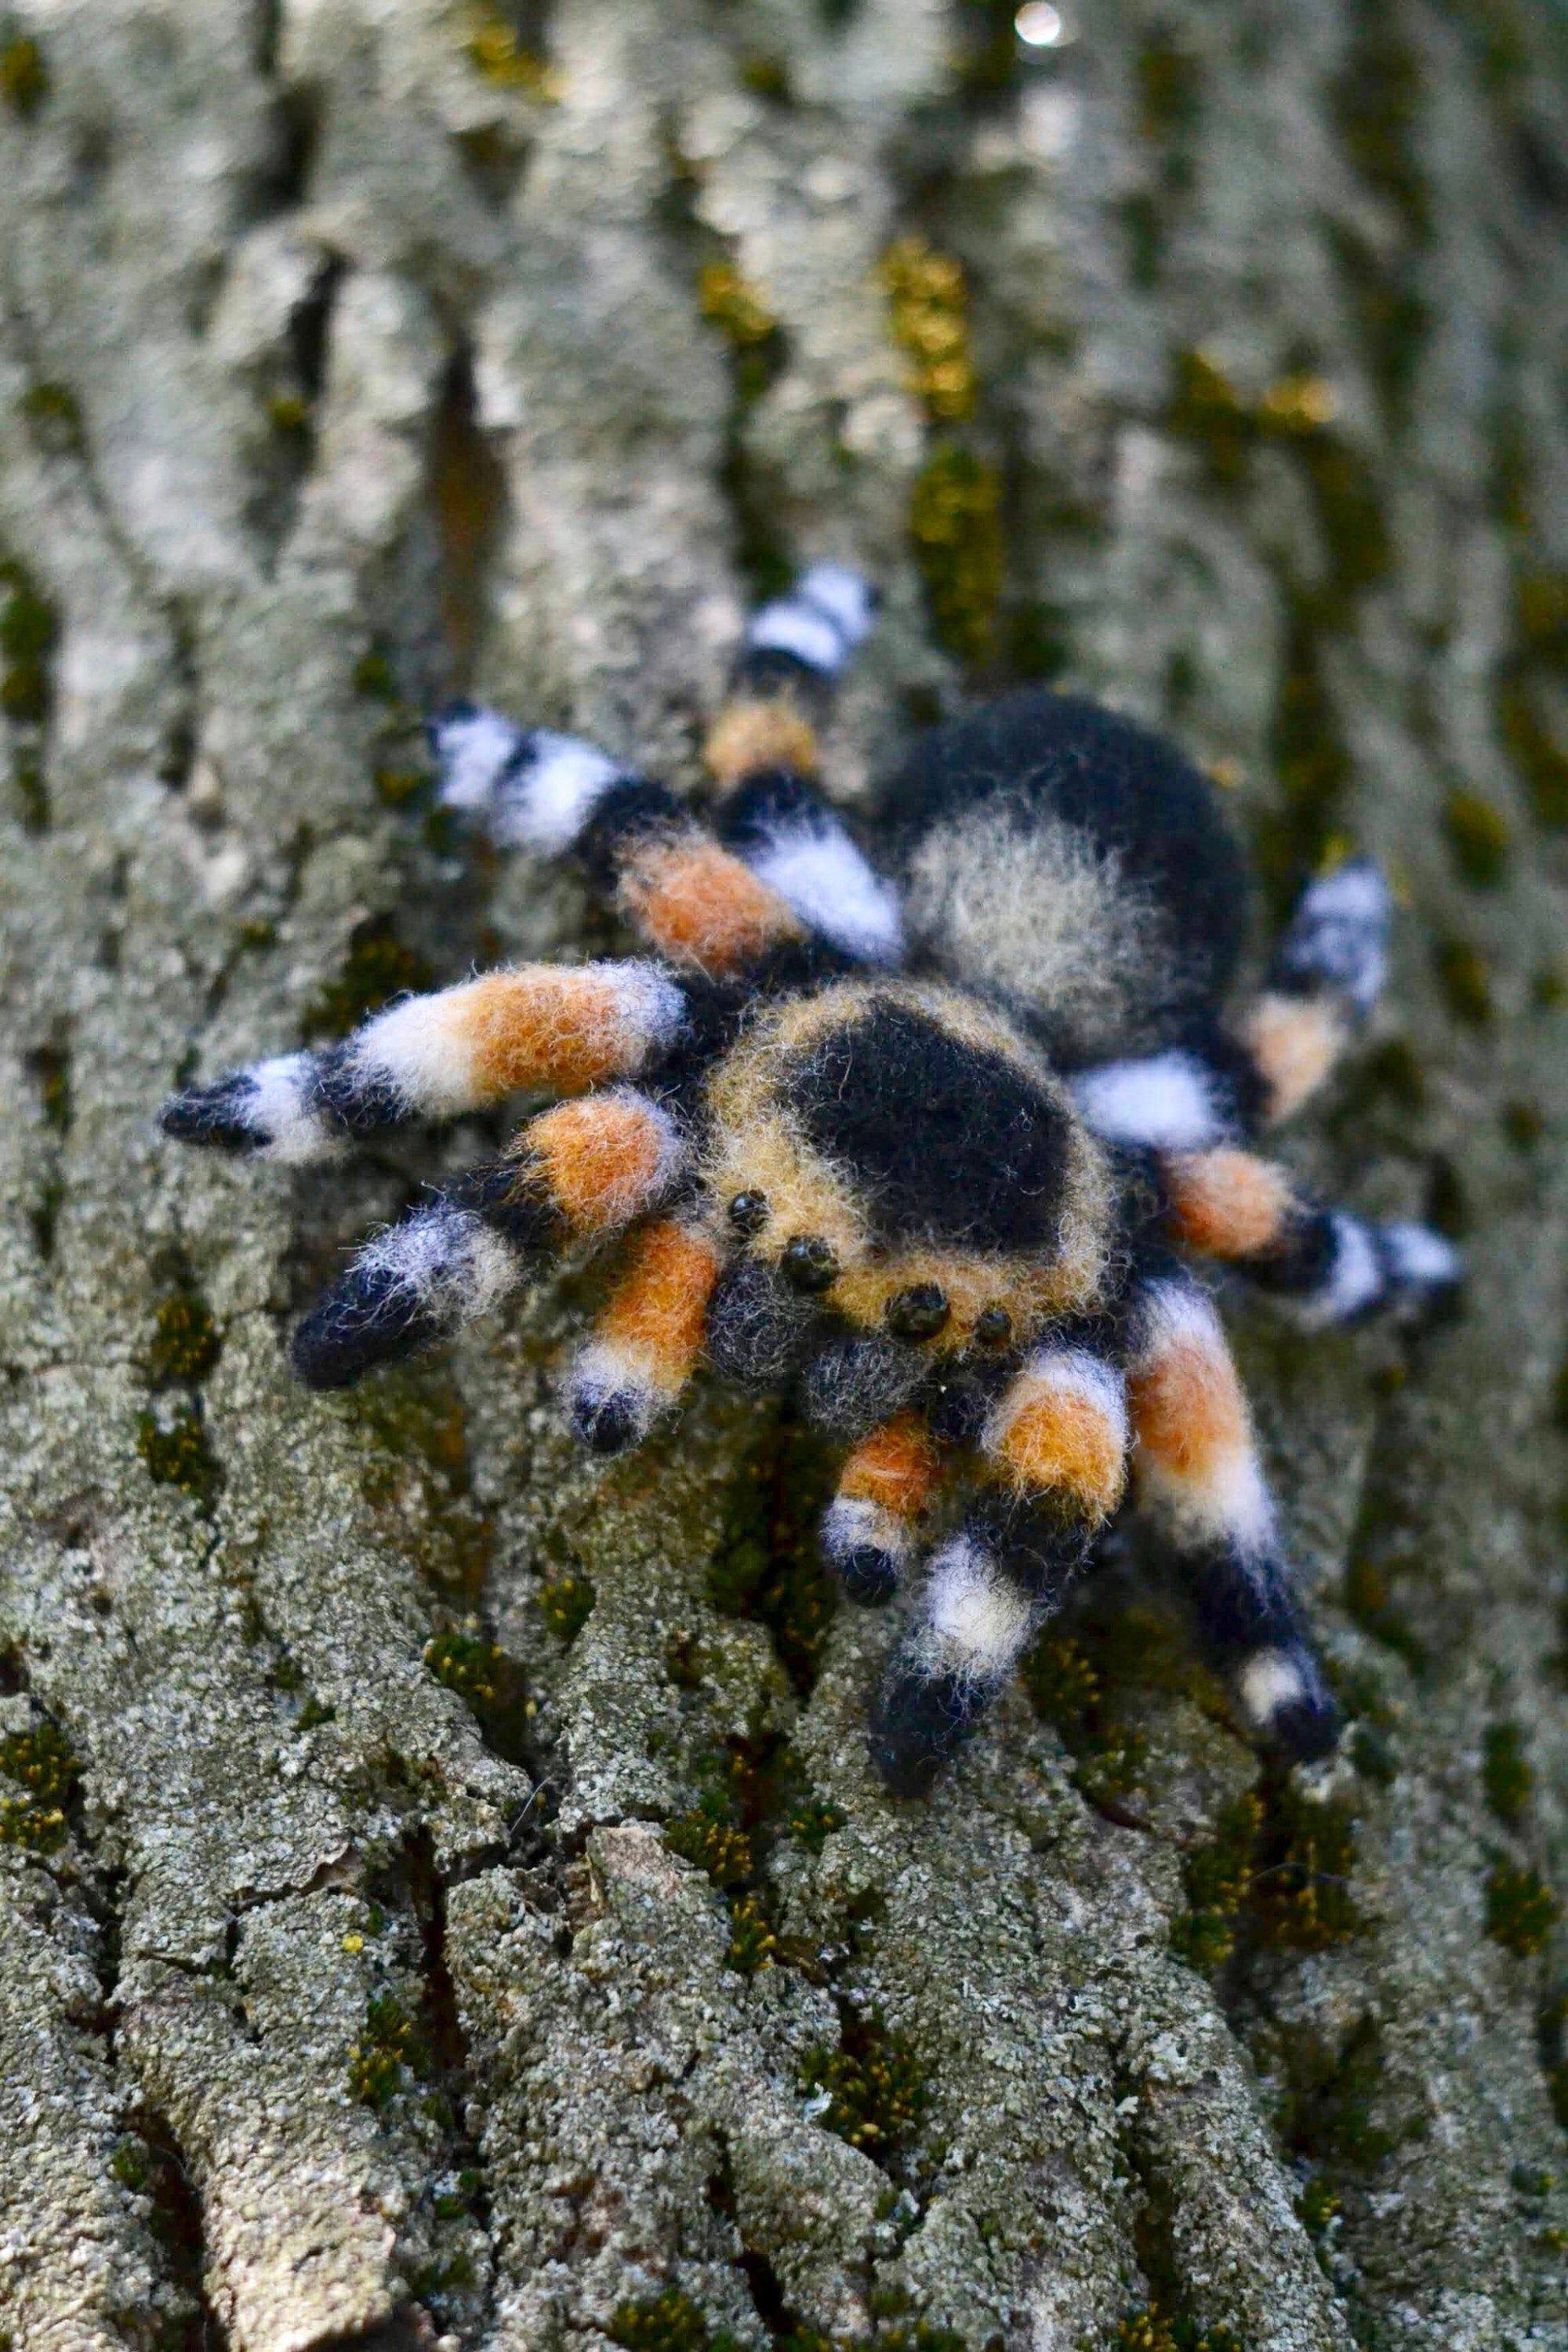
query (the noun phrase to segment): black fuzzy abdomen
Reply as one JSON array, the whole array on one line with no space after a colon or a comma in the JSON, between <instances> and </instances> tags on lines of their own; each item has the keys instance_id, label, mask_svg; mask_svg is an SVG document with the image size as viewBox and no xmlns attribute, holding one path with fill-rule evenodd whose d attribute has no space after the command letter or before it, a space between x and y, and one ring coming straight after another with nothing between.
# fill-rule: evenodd
<instances>
[{"instance_id":1,"label":"black fuzzy abdomen","mask_svg":"<svg viewBox=\"0 0 1568 2352\"><path fill-rule=\"evenodd\" d=\"M1205 778L1171 742L1089 700L1031 689L1004 698L925 736L881 794L880 816L911 890L918 950L927 961L969 987L988 984L1058 1050L1090 1057L1117 1050L1154 1050L1206 1024L1231 984L1247 938L1251 893L1247 866ZM987 915L985 863L993 844L1003 917ZM1064 904L1086 934L1075 961L1072 938L1061 939ZM946 868L968 868L967 897L942 888ZM1116 986L1095 993L1114 959ZM1037 937L1037 982L1029 985L1031 942ZM1104 929L1104 957L1096 964L1095 926Z\"/></svg>"}]
</instances>

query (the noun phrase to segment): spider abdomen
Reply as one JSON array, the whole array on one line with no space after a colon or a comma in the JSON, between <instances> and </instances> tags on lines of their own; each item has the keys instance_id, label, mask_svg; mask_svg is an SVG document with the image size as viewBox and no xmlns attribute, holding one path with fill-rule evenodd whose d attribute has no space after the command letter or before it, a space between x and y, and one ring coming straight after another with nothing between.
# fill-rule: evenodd
<instances>
[{"instance_id":1,"label":"spider abdomen","mask_svg":"<svg viewBox=\"0 0 1568 2352\"><path fill-rule=\"evenodd\" d=\"M945 977L1005 1004L1068 1066L1160 1050L1213 1014L1229 985L1247 939L1249 892L1247 868L1205 778L1173 744L1099 705L1034 689L1003 698L922 738L883 795L882 821L900 855L906 889L906 924L915 954Z\"/></svg>"}]
</instances>

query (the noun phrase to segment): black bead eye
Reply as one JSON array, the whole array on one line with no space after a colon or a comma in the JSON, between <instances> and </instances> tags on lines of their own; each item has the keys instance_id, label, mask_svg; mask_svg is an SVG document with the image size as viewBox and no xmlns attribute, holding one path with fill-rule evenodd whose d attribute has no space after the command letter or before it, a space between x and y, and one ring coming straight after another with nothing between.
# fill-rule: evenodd
<instances>
[{"instance_id":1,"label":"black bead eye","mask_svg":"<svg viewBox=\"0 0 1568 2352\"><path fill-rule=\"evenodd\" d=\"M756 1234L767 1222L770 1212L766 1195L759 1191L746 1191L734 1195L729 1202L727 1213L731 1224L740 1235L749 1238Z\"/></svg>"},{"instance_id":2,"label":"black bead eye","mask_svg":"<svg viewBox=\"0 0 1568 2352\"><path fill-rule=\"evenodd\" d=\"M898 1337L914 1341L932 1338L949 1320L950 1307L946 1293L933 1282L914 1285L890 1298L884 1312L889 1328Z\"/></svg>"},{"instance_id":3,"label":"black bead eye","mask_svg":"<svg viewBox=\"0 0 1568 2352\"><path fill-rule=\"evenodd\" d=\"M784 1279L795 1289L807 1293L825 1291L834 1281L837 1269L837 1261L830 1246L820 1235L795 1235L782 1252L780 1265Z\"/></svg>"},{"instance_id":4,"label":"black bead eye","mask_svg":"<svg viewBox=\"0 0 1568 2352\"><path fill-rule=\"evenodd\" d=\"M1012 1336L1012 1318L1007 1310L998 1306L985 1307L976 1318L973 1328L973 1338L979 1344L986 1346L1001 1346Z\"/></svg>"}]
</instances>

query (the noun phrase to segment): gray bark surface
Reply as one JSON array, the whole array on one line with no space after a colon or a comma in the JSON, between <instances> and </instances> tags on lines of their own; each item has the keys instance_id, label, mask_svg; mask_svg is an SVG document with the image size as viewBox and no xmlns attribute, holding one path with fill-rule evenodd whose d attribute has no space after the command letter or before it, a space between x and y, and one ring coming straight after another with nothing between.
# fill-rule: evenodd
<instances>
[{"instance_id":1,"label":"gray bark surface","mask_svg":"<svg viewBox=\"0 0 1568 2352\"><path fill-rule=\"evenodd\" d=\"M743 2347L1441 2352L1568 2346L1560 1940L1550 1888L1568 1882L1563 1601L1564 859L1568 519L1563 79L1547 4L1087 7L1060 57L985 62L1002 12L921 0L558 0L541 25L416 0L22 0L0 24L0 643L5 666L0 1758L0 2339L24 2352L140 2347ZM359 989L607 937L559 877L453 845L402 798L409 711L460 683L689 784L745 604L771 557L850 559L883 586L886 617L834 728L834 786L851 798L911 721L965 684L952 574L911 537L955 448L1001 493L1001 634L968 683L1040 669L1173 724L1229 783L1277 887L1342 834L1386 859L1403 899L1391 997L1359 1065L1287 1147L1295 1165L1366 1208L1462 1224L1470 1284L1441 1328L1298 1339L1239 1300L1234 1324L1319 1627L1355 1722L1340 1761L1307 1789L1268 1780L1123 1567L926 1806L882 1798L860 1732L889 1626L828 1604L794 1544L813 1472L778 1416L700 1390L679 1429L607 1473L574 1454L554 1397L596 1280L580 1274L426 1366L323 1400L289 1380L287 1317L354 1234L484 1144L471 1129L301 1178L175 1154L151 1123L175 1078L288 1046ZM963 265L978 404L950 422L897 338L882 257L909 235ZM762 305L751 344L722 284Z\"/></svg>"}]
</instances>

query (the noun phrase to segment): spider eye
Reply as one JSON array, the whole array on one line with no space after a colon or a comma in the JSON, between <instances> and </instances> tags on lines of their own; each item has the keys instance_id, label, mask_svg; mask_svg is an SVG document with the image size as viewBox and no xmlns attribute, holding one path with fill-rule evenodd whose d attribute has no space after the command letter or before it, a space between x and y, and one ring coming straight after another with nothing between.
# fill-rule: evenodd
<instances>
[{"instance_id":1,"label":"spider eye","mask_svg":"<svg viewBox=\"0 0 1568 2352\"><path fill-rule=\"evenodd\" d=\"M922 1340L932 1337L943 1328L949 1318L950 1307L946 1293L935 1283L922 1283L910 1286L889 1299L884 1314L889 1328L899 1337L912 1340Z\"/></svg>"},{"instance_id":2,"label":"spider eye","mask_svg":"<svg viewBox=\"0 0 1568 2352\"><path fill-rule=\"evenodd\" d=\"M731 1224L739 1234L749 1238L759 1233L768 1220L770 1209L766 1194L759 1191L746 1191L734 1195L728 1203L727 1214Z\"/></svg>"},{"instance_id":3,"label":"spider eye","mask_svg":"<svg viewBox=\"0 0 1568 2352\"><path fill-rule=\"evenodd\" d=\"M984 1346L1001 1346L1012 1336L1012 1318L1007 1310L998 1306L984 1308L976 1318L973 1328L973 1339Z\"/></svg>"},{"instance_id":4,"label":"spider eye","mask_svg":"<svg viewBox=\"0 0 1568 2352\"><path fill-rule=\"evenodd\" d=\"M795 1289L808 1293L823 1292L833 1283L837 1270L837 1261L830 1246L820 1235L797 1235L789 1242L782 1254L780 1264L784 1279Z\"/></svg>"}]
</instances>

